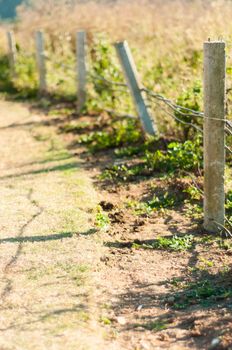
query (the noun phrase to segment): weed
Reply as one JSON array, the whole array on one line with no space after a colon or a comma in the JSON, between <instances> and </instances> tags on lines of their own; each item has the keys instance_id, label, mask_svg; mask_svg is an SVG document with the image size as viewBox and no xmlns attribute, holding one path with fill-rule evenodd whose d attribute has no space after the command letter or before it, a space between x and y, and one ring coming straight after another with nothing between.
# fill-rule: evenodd
<instances>
[{"instance_id":1,"label":"weed","mask_svg":"<svg viewBox=\"0 0 232 350\"><path fill-rule=\"evenodd\" d=\"M144 147L142 146L129 146L125 147L119 148L114 151L115 155L120 158L125 157L130 157L134 155L137 155L143 151Z\"/></svg>"},{"instance_id":2,"label":"weed","mask_svg":"<svg viewBox=\"0 0 232 350\"><path fill-rule=\"evenodd\" d=\"M164 322L160 320L157 320L150 322L145 325L142 326L143 328L153 331L157 332L163 330L167 328L167 324Z\"/></svg>"},{"instance_id":3,"label":"weed","mask_svg":"<svg viewBox=\"0 0 232 350\"><path fill-rule=\"evenodd\" d=\"M100 322L104 324L105 325L111 325L111 321L108 317L102 316L100 318Z\"/></svg>"},{"instance_id":4,"label":"weed","mask_svg":"<svg viewBox=\"0 0 232 350\"><path fill-rule=\"evenodd\" d=\"M134 243L132 247L136 249L140 248L147 249L155 249L164 250L177 251L181 251L188 250L192 248L194 243L194 237L191 235L179 236L175 235L171 237L160 237L155 240L151 243L147 244L143 244Z\"/></svg>"},{"instance_id":5,"label":"weed","mask_svg":"<svg viewBox=\"0 0 232 350\"><path fill-rule=\"evenodd\" d=\"M202 204L196 203L193 204L188 201L186 201L184 211L186 216L197 220L202 219L203 215L203 209Z\"/></svg>"},{"instance_id":6,"label":"weed","mask_svg":"<svg viewBox=\"0 0 232 350\"><path fill-rule=\"evenodd\" d=\"M232 190L229 190L226 195L226 200L225 207L226 213L228 216L228 220L231 225L232 223Z\"/></svg>"},{"instance_id":7,"label":"weed","mask_svg":"<svg viewBox=\"0 0 232 350\"><path fill-rule=\"evenodd\" d=\"M202 193L199 188L194 185L190 185L188 188L183 191L184 192L188 194L191 200L200 200L202 197Z\"/></svg>"},{"instance_id":8,"label":"weed","mask_svg":"<svg viewBox=\"0 0 232 350\"><path fill-rule=\"evenodd\" d=\"M201 142L199 138L196 142L188 141L183 142L185 143L175 142L171 142L168 146L167 152L161 151L159 150L154 153L146 152L145 157L145 162L148 168L158 171L162 170L171 172L177 170L195 170L202 167L202 155Z\"/></svg>"},{"instance_id":9,"label":"weed","mask_svg":"<svg viewBox=\"0 0 232 350\"><path fill-rule=\"evenodd\" d=\"M123 145L128 145L137 143L142 140L142 134L138 126L137 121L132 120L128 119L129 120L116 121L112 124L110 130L106 131L100 131L94 132L88 135L84 135L80 137L79 142L82 144L87 144L90 151L95 152L99 150L109 149L110 148L114 148Z\"/></svg>"},{"instance_id":10,"label":"weed","mask_svg":"<svg viewBox=\"0 0 232 350\"><path fill-rule=\"evenodd\" d=\"M222 248L222 249L231 251L232 249L232 242L230 238L230 240L228 239L221 239L219 238L217 242L220 248Z\"/></svg>"},{"instance_id":11,"label":"weed","mask_svg":"<svg viewBox=\"0 0 232 350\"><path fill-rule=\"evenodd\" d=\"M177 104L183 107L197 111L200 111L201 107L202 95L202 85L198 80L194 85L183 92L177 99ZM183 116L183 115L177 112L175 112L175 116L179 119L188 124L185 124L177 121L177 124L182 131L184 140L188 140L192 133L192 137L195 136L198 131L190 124L193 124L199 126L203 125L202 124L202 119L194 117L190 115Z\"/></svg>"},{"instance_id":12,"label":"weed","mask_svg":"<svg viewBox=\"0 0 232 350\"><path fill-rule=\"evenodd\" d=\"M89 93L89 98L86 105L87 110L101 111L102 110L108 108L129 113L133 110L131 100L127 90L125 89L118 89L113 85L107 83L107 81L113 81L117 83L123 82L123 78L117 57L116 56L114 49L108 37L102 34L96 34L95 33L90 51L91 62L90 71L90 76L93 76L91 80L93 89ZM103 77L107 80L102 80L101 77Z\"/></svg>"},{"instance_id":13,"label":"weed","mask_svg":"<svg viewBox=\"0 0 232 350\"><path fill-rule=\"evenodd\" d=\"M154 195L152 199L146 202L129 201L126 205L128 207L133 209L135 214L139 215L144 214L150 215L153 211L158 210L164 209L173 208L174 206L177 202L177 198L173 195L168 192L165 192L165 193Z\"/></svg>"},{"instance_id":14,"label":"weed","mask_svg":"<svg viewBox=\"0 0 232 350\"><path fill-rule=\"evenodd\" d=\"M213 304L217 301L225 299L232 297L232 287L224 287L218 284L213 281L206 279L200 281L196 282L186 283L182 292L176 293L174 296L175 299L174 308L179 309L183 309L191 305L197 304L201 304L203 306L209 306Z\"/></svg>"},{"instance_id":15,"label":"weed","mask_svg":"<svg viewBox=\"0 0 232 350\"><path fill-rule=\"evenodd\" d=\"M98 206L97 207L97 212L95 220L95 225L99 228L104 230L108 229L108 228L110 224L110 217L109 219L108 214L103 211L100 205Z\"/></svg>"},{"instance_id":16,"label":"weed","mask_svg":"<svg viewBox=\"0 0 232 350\"><path fill-rule=\"evenodd\" d=\"M126 181L132 179L137 176L140 176L147 175L146 170L145 168L144 170L143 164L138 164L134 166L128 166L123 164L121 165L114 165L108 169L107 169L100 175L100 179L103 180L111 180Z\"/></svg>"},{"instance_id":17,"label":"weed","mask_svg":"<svg viewBox=\"0 0 232 350\"><path fill-rule=\"evenodd\" d=\"M200 142L199 140L195 142L189 141L183 142L185 143L171 142L168 146L167 151L158 150L153 152L145 150L145 154L141 160L141 163L129 166L127 165L114 165L104 171L101 177L102 179L119 180L124 180L124 181L136 176L151 176L156 171L160 173L169 172L169 177L174 171L192 170L196 170L202 166L202 151ZM192 196L199 197L200 194L193 187L188 190L188 193ZM132 154L141 150L141 148L128 149ZM123 149L124 155L128 150Z\"/></svg>"},{"instance_id":18,"label":"weed","mask_svg":"<svg viewBox=\"0 0 232 350\"><path fill-rule=\"evenodd\" d=\"M214 262L210 260L208 260L203 257L202 257L200 258L199 259L199 263L197 265L197 269L200 270L207 270L212 267L214 266Z\"/></svg>"}]
</instances>

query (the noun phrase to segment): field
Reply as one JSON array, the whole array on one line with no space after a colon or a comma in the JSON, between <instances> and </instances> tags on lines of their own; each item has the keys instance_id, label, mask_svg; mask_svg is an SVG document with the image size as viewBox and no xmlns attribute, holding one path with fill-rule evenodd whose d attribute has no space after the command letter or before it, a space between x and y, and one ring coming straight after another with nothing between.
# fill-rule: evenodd
<instances>
[{"instance_id":1,"label":"field","mask_svg":"<svg viewBox=\"0 0 232 350\"><path fill-rule=\"evenodd\" d=\"M227 118L231 119L231 86L232 63L230 55L232 35L232 3L228 1L153 1L101 3L90 2L68 5L51 1L35 4L33 8L19 7L17 22L0 26L0 66L1 116L2 149L4 154L1 179L1 189L5 204L0 212L3 232L0 243L4 255L2 287L3 324L0 344L3 349L123 349L137 350L148 349L205 349L232 350L232 274L232 233L231 153L226 154L225 182L226 198L226 225L215 235L203 230L203 136L199 131L203 126L203 119L194 115L203 111L203 42L209 39L226 40ZM129 42L143 86L151 92L146 97L152 115L156 120L160 134L150 137L144 135L130 95L124 85L125 81L113 44L125 39ZM75 32L83 29L87 32L88 52L88 65L87 100L81 114L77 114L76 101ZM38 76L35 57L34 32L42 28L45 34L48 91L39 95ZM6 32L10 29L15 31L17 55L14 76L11 71L7 52ZM182 108L171 113L167 105L152 97L152 93L166 97ZM179 111L191 109L195 114L185 115ZM231 148L231 136L226 136L226 145ZM18 206L13 204L13 216L10 209L16 195Z\"/></svg>"}]
</instances>

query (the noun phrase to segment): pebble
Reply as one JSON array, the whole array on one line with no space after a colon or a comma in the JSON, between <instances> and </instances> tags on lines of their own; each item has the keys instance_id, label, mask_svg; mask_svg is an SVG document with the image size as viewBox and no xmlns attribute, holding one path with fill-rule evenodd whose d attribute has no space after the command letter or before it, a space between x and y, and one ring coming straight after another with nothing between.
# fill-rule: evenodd
<instances>
[{"instance_id":1,"label":"pebble","mask_svg":"<svg viewBox=\"0 0 232 350\"><path fill-rule=\"evenodd\" d=\"M126 320L125 317L120 316L118 317L117 318L117 322L122 325L125 325L126 324Z\"/></svg>"},{"instance_id":2,"label":"pebble","mask_svg":"<svg viewBox=\"0 0 232 350\"><path fill-rule=\"evenodd\" d=\"M211 344L210 349L214 349L215 348L219 345L220 341L220 339L218 338L214 338L211 342Z\"/></svg>"}]
</instances>

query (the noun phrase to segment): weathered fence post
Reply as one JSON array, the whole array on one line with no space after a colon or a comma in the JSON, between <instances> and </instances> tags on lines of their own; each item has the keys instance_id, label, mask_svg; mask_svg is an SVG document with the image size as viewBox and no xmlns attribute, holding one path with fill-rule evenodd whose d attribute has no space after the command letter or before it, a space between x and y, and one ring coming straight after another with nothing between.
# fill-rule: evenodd
<instances>
[{"instance_id":1,"label":"weathered fence post","mask_svg":"<svg viewBox=\"0 0 232 350\"><path fill-rule=\"evenodd\" d=\"M15 77L16 73L16 69L17 51L15 38L14 33L13 31L11 31L7 32L8 47L9 53L10 68L12 78L13 77Z\"/></svg>"},{"instance_id":2,"label":"weathered fence post","mask_svg":"<svg viewBox=\"0 0 232 350\"><path fill-rule=\"evenodd\" d=\"M87 74L86 53L86 32L84 31L80 31L78 32L77 33L76 43L77 51L77 82L78 90L77 88L78 98L77 105L78 113L80 114L86 102L86 92Z\"/></svg>"},{"instance_id":3,"label":"weathered fence post","mask_svg":"<svg viewBox=\"0 0 232 350\"><path fill-rule=\"evenodd\" d=\"M134 102L134 104L141 122L143 128L145 132L151 135L155 135L157 133L157 129L154 121L151 116L145 103L142 94L142 90L141 92L142 87L140 84L138 77L138 73L128 44L125 40L124 42L119 42L115 44L115 46L128 86Z\"/></svg>"},{"instance_id":4,"label":"weathered fence post","mask_svg":"<svg viewBox=\"0 0 232 350\"><path fill-rule=\"evenodd\" d=\"M224 180L225 158L225 144L224 131L225 109L225 59L225 42L211 42L209 41L204 43L204 130L204 228L208 231L215 233L219 232L224 225L225 215L225 199Z\"/></svg>"},{"instance_id":5,"label":"weathered fence post","mask_svg":"<svg viewBox=\"0 0 232 350\"><path fill-rule=\"evenodd\" d=\"M45 52L44 35L42 31L37 31L36 34L36 51L37 63L39 78L39 90L42 94L46 92L47 91L46 72L46 61Z\"/></svg>"}]
</instances>

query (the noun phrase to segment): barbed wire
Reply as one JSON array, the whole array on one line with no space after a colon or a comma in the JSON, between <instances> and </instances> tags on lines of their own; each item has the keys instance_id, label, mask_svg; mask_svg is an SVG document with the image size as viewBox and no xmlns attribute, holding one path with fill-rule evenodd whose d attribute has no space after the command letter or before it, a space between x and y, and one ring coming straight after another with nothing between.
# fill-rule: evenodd
<instances>
[{"instance_id":1,"label":"barbed wire","mask_svg":"<svg viewBox=\"0 0 232 350\"><path fill-rule=\"evenodd\" d=\"M230 128L232 131L232 122L230 120L226 120L226 127Z\"/></svg>"},{"instance_id":2,"label":"barbed wire","mask_svg":"<svg viewBox=\"0 0 232 350\"><path fill-rule=\"evenodd\" d=\"M218 225L218 228L224 230L228 236L232 237L232 234L227 227L224 226L226 225L223 225L214 220L213 222L217 225ZM229 221L226 217L224 218Z\"/></svg>"},{"instance_id":3,"label":"barbed wire","mask_svg":"<svg viewBox=\"0 0 232 350\"><path fill-rule=\"evenodd\" d=\"M226 145L225 144L225 148L231 155L232 153L232 151L230 147Z\"/></svg>"},{"instance_id":4,"label":"barbed wire","mask_svg":"<svg viewBox=\"0 0 232 350\"><path fill-rule=\"evenodd\" d=\"M89 77L95 79L102 81L107 85L114 85L123 87L128 88L127 84L119 82L117 82L109 80L102 76L95 73L88 73Z\"/></svg>"},{"instance_id":5,"label":"barbed wire","mask_svg":"<svg viewBox=\"0 0 232 350\"><path fill-rule=\"evenodd\" d=\"M201 128L190 122L184 121L176 116L170 112L168 111L160 105L159 104L159 108L165 112L166 114L170 116L177 121L182 124L184 124L190 126L194 128L198 131L203 134L203 130ZM161 102L160 100L159 102Z\"/></svg>"},{"instance_id":6,"label":"barbed wire","mask_svg":"<svg viewBox=\"0 0 232 350\"><path fill-rule=\"evenodd\" d=\"M176 104L169 99L159 94L157 94L146 88L142 88L141 91L147 93L150 97L163 102L176 112L184 116L201 117L205 118L204 117L204 113L202 112L196 111L186 107L181 106L177 104Z\"/></svg>"},{"instance_id":7,"label":"barbed wire","mask_svg":"<svg viewBox=\"0 0 232 350\"><path fill-rule=\"evenodd\" d=\"M197 118L206 118L204 114L203 112L197 111L190 108L185 107L173 102L172 100L160 94L158 94L148 89L148 88L143 87L139 90L146 93L149 100L152 102L157 101L155 102L159 104L159 108L165 112L168 115L178 122L184 125L187 125L195 129L203 135L203 130L197 125L189 121L186 121L178 117L179 116ZM95 87L102 88L102 85L98 84L97 81L102 81L105 85L110 87L112 92L122 92L124 93L128 91L128 86L126 83L113 81L108 79L101 75L94 73L88 72L88 76L92 81L94 78L94 82ZM214 118L207 118L216 121L221 121L225 122L225 131L228 135L232 136L232 122L226 119ZM118 113L114 110L109 109L105 109L105 111L111 114L118 115L119 117L130 118L137 118L129 114L122 114ZM60 66L61 68L70 70L71 71L75 71L75 64L73 66L61 63ZM42 54L42 56L51 63L52 59L45 50ZM160 105L163 103L175 113L170 112ZM232 154L232 151L228 145L225 146L226 151ZM35 56L34 52L33 54L24 55L27 56ZM228 92L232 89L228 89L227 88ZM118 88L111 88L115 86Z\"/></svg>"},{"instance_id":8,"label":"barbed wire","mask_svg":"<svg viewBox=\"0 0 232 350\"><path fill-rule=\"evenodd\" d=\"M232 130L227 127L225 127L225 131L228 135L232 136Z\"/></svg>"},{"instance_id":9,"label":"barbed wire","mask_svg":"<svg viewBox=\"0 0 232 350\"><path fill-rule=\"evenodd\" d=\"M122 118L126 118L137 119L137 117L133 115L127 114L118 113L117 111L110 109L104 109L107 113L118 116L118 117Z\"/></svg>"},{"instance_id":10,"label":"barbed wire","mask_svg":"<svg viewBox=\"0 0 232 350\"><path fill-rule=\"evenodd\" d=\"M225 123L227 127L232 129L232 122L227 119L222 118L206 117L203 112L196 111L194 110L177 104L172 101L164 96L157 94L146 88L143 88L140 90L146 92L148 96L162 102L172 109L175 112L185 117L199 117L203 119L207 119L211 120L220 121Z\"/></svg>"},{"instance_id":11,"label":"barbed wire","mask_svg":"<svg viewBox=\"0 0 232 350\"><path fill-rule=\"evenodd\" d=\"M112 92L127 93L128 91L123 89L117 88L115 88L111 87L110 90ZM102 85L95 82L93 83L95 87L96 88L97 88L101 90L102 90L103 86Z\"/></svg>"}]
</instances>

